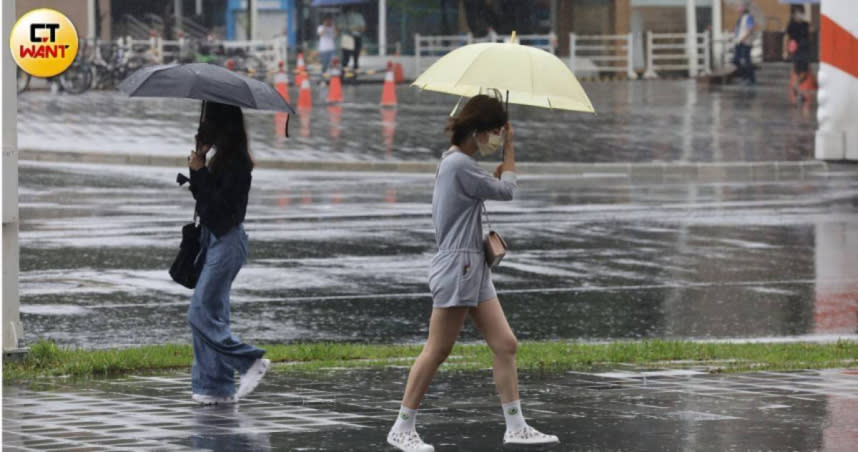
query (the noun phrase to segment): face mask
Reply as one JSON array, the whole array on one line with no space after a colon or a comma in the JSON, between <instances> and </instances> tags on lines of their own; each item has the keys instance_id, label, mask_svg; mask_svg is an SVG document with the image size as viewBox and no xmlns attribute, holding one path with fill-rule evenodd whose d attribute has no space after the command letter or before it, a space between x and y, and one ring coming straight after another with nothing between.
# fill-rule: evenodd
<instances>
[{"instance_id":1,"label":"face mask","mask_svg":"<svg viewBox=\"0 0 858 452\"><path fill-rule=\"evenodd\" d=\"M481 155L486 156L493 154L498 150L501 144L502 140L500 135L489 133L487 142L483 143L478 140L477 141L478 150Z\"/></svg>"}]
</instances>

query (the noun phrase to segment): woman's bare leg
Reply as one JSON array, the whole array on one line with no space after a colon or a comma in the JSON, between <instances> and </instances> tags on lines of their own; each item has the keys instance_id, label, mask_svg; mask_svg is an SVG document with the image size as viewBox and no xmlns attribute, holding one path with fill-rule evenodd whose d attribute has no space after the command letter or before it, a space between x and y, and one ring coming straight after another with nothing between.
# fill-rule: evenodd
<instances>
[{"instance_id":1,"label":"woman's bare leg","mask_svg":"<svg viewBox=\"0 0 858 452\"><path fill-rule=\"evenodd\" d=\"M518 343L516 338L509 325L498 299L496 297L490 300L482 302L478 306L469 309L469 314L476 328L485 339L493 354L493 374L497 390L503 404L515 401L519 399L516 355Z\"/></svg>"},{"instance_id":2,"label":"woman's bare leg","mask_svg":"<svg viewBox=\"0 0 858 452\"><path fill-rule=\"evenodd\" d=\"M430 383L440 366L448 356L463 326L468 309L464 307L456 307L452 308L434 308L431 316L429 334L427 342L410 371L402 403L405 407L416 410L422 401Z\"/></svg>"}]
</instances>

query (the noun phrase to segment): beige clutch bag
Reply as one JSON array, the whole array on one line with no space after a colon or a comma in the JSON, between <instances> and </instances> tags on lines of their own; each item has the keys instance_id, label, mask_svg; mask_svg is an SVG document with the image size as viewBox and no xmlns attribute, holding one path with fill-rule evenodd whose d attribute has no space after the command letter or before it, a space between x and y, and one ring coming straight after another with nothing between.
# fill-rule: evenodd
<instances>
[{"instance_id":1,"label":"beige clutch bag","mask_svg":"<svg viewBox=\"0 0 858 452\"><path fill-rule=\"evenodd\" d=\"M483 212L489 227L489 231L484 240L484 247L486 262L489 267L492 268L496 267L502 260L505 256L508 249L508 245L501 235L492 229L485 205L483 203Z\"/></svg>"},{"instance_id":2,"label":"beige clutch bag","mask_svg":"<svg viewBox=\"0 0 858 452\"><path fill-rule=\"evenodd\" d=\"M500 234L490 229L484 240L484 245L486 261L489 267L493 268L498 265L505 256L508 246L507 244Z\"/></svg>"}]
</instances>

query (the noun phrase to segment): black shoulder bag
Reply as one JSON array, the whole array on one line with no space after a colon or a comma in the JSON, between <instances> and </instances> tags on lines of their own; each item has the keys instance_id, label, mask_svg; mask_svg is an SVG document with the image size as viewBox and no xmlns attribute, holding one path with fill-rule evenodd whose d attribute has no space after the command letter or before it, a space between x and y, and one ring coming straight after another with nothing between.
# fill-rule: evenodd
<instances>
[{"instance_id":1,"label":"black shoulder bag","mask_svg":"<svg viewBox=\"0 0 858 452\"><path fill-rule=\"evenodd\" d=\"M192 289L195 287L205 262L205 253L201 253L200 241L201 231L201 227L197 220L198 216L195 208L193 222L186 224L182 227L182 238L179 251L169 270L170 275L174 281L185 287ZM180 174L177 180L181 185L188 179Z\"/></svg>"}]
</instances>

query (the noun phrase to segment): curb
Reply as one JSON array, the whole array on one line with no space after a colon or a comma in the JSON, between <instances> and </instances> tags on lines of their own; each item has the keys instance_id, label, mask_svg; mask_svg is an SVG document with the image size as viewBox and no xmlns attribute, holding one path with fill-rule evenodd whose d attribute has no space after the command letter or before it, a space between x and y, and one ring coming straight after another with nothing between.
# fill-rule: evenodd
<instances>
[{"instance_id":1,"label":"curb","mask_svg":"<svg viewBox=\"0 0 858 452\"><path fill-rule=\"evenodd\" d=\"M537 163L517 162L517 169L523 174L631 179L636 181L669 182L695 181L712 182L731 180L758 180L805 179L819 172L828 172L829 166L825 161L804 161L738 162L706 163L684 162L608 163L569 163L563 162ZM434 174L437 168L437 161L307 161L258 159L256 168L295 171L424 173ZM183 167L188 163L184 157L159 156L27 149L19 151L19 160L26 161L178 167ZM498 164L481 162L481 166L492 172Z\"/></svg>"}]
</instances>

